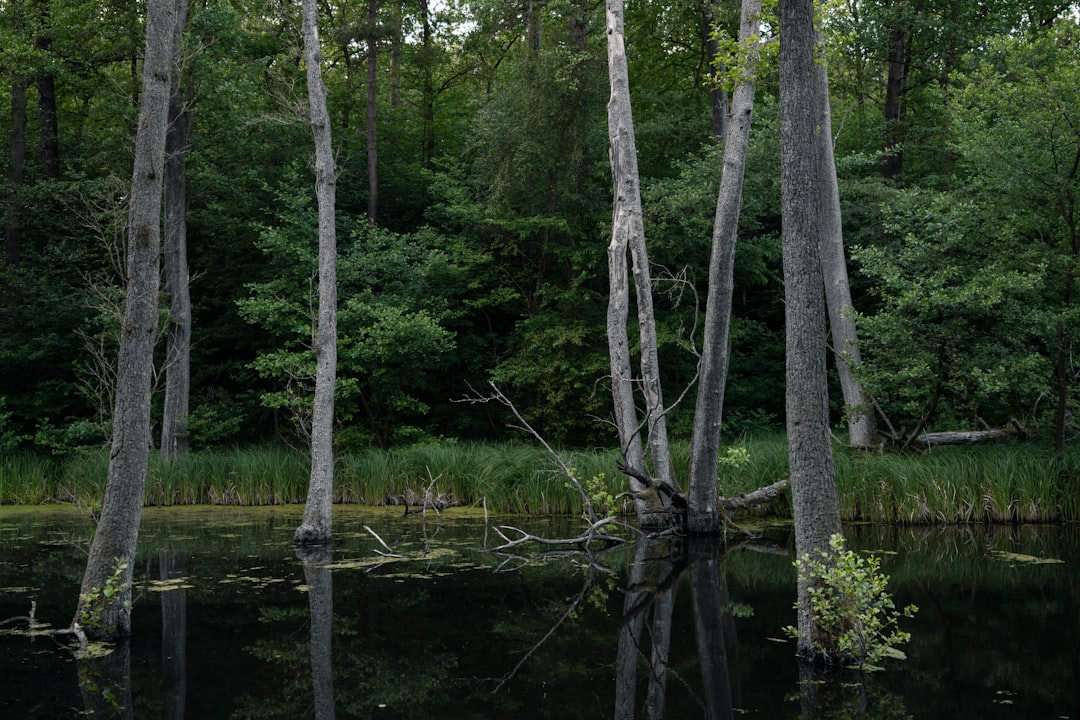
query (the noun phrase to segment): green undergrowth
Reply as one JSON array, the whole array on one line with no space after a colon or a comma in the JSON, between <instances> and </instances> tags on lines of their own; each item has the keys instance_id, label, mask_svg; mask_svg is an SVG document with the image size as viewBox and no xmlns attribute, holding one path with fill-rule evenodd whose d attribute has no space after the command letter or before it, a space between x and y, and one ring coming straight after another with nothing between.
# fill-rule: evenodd
<instances>
[{"instance_id":1,"label":"green undergrowth","mask_svg":"<svg viewBox=\"0 0 1080 720\"><path fill-rule=\"evenodd\" d=\"M1017 442L975 447L942 447L928 453L856 452L837 445L834 449L843 519L905 524L1080 521L1080 451L1071 450L1061 459L1044 445ZM581 500L542 448L526 444L473 444L449 441L381 450L369 449L341 452L335 469L336 502L376 506L421 498L425 492L497 513L544 515L581 513ZM146 488L146 505L267 505L303 503L310 469L305 452L280 446L202 450L167 463L152 455ZM19 453L0 459L0 504L69 503L96 507L103 495L109 455L105 449L62 458ZM723 451L718 483L721 495L735 496L787 477L786 445L782 434L764 434L737 440ZM617 453L608 449L565 451L564 457L593 496L605 499L608 512L631 512L622 475L616 470ZM673 445L670 458L677 478L688 477L689 446L681 443ZM760 512L783 517L791 516L787 494Z\"/></svg>"}]
</instances>

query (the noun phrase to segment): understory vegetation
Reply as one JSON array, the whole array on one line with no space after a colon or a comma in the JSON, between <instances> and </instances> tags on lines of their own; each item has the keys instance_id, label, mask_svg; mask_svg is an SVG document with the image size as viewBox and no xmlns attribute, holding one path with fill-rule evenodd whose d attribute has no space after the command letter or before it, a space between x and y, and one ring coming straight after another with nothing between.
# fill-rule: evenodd
<instances>
[{"instance_id":1,"label":"understory vegetation","mask_svg":"<svg viewBox=\"0 0 1080 720\"><path fill-rule=\"evenodd\" d=\"M1072 478L1080 477L1080 451L1072 450L1057 458L1052 447L1034 442L1012 442L976 447L940 447L926 453L862 453L834 446L842 516L845 520L907 524L1080 522L1080 498L1071 490ZM336 465L335 502L373 506L423 502L425 492L452 503L486 508L491 513L545 515L582 513L581 500L542 448L525 444L486 444L445 441L386 449L361 449L340 454ZM145 499L146 505L266 505L304 502L310 464L306 452L277 445L199 451L166 463L152 458ZM61 457L19 451L0 460L0 504L70 503L95 508L103 495L109 451L102 449ZM719 492L729 498L787 477L786 445L782 433L758 433L732 444L720 468ZM618 453L609 449L586 449L563 453L578 478L582 480L601 512L631 513L622 474L615 471ZM678 477L685 477L689 463L689 445L674 444L671 457ZM790 518L790 499L785 495L756 512Z\"/></svg>"}]
</instances>

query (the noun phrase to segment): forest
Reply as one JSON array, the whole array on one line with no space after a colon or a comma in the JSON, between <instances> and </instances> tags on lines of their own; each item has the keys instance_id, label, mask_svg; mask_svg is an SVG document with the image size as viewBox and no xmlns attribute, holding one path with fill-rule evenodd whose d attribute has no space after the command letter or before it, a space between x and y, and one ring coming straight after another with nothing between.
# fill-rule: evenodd
<instances>
[{"instance_id":1,"label":"forest","mask_svg":"<svg viewBox=\"0 0 1080 720\"><path fill-rule=\"evenodd\" d=\"M335 440L338 449L385 448L432 440L503 440L513 437L497 407L456 401L493 381L543 436L567 447L613 447L611 373L605 332L612 197L606 106L609 96L603 3L590 0L357 0L318 4L337 174L338 352ZM854 369L894 440L919 432L1019 426L1063 448L1077 431L1075 343L1080 339L1080 21L1075 3L1058 0L836 0L820 5L821 60L828 68L834 149L861 363ZM128 192L140 101L145 12L141 4L111 0L3 0L0 21L0 96L10 140L2 191L6 243L0 289L0 453L29 448L60 455L104 444L109 437L123 296ZM191 306L191 400L185 440L194 449L306 440L315 368L317 222L298 4L266 0L192 1L184 30L175 160L182 162ZM665 396L678 399L696 378L727 108L740 60L738 3L706 0L628 1L625 33ZM784 334L776 9L765 5L735 261L730 364L723 415L725 439L784 425ZM167 349L161 340L155 379L155 438L161 433ZM672 436L690 437L694 403L687 399L666 417ZM832 423L843 434L845 405L837 384L831 394ZM161 337L173 320L162 295Z\"/></svg>"}]
</instances>

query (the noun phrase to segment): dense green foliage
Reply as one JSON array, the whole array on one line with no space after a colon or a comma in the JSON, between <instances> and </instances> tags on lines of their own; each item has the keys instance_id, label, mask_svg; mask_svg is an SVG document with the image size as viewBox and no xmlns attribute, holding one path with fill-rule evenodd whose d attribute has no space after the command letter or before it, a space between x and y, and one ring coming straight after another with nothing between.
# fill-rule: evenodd
<instances>
[{"instance_id":1,"label":"dense green foliage","mask_svg":"<svg viewBox=\"0 0 1080 720\"><path fill-rule=\"evenodd\" d=\"M545 436L566 446L613 445L604 323L607 289L605 256L611 207L604 106L607 97L603 6L582 0L522 4L475 0L420 3L381 2L372 28L363 2L324 5L325 74L339 155L340 331L339 440L347 451L443 438L471 441L507 439L506 419L485 406L453 403L493 379ZM1080 37L1074 4L1003 2L985 5L859 1L822 7L838 163L867 385L895 429L970 429L1017 419L1034 431L1069 437L1076 400L1080 172ZM0 105L11 140L1 189L6 249L0 279L0 452L29 447L59 454L102 443L108 428L122 222L137 104L141 22L136 5L108 0L13 0L0 18ZM310 383L315 224L309 169L311 136L303 121L297 8L225 0L192 8L186 35L185 92L194 128L186 165L194 330L191 440L200 448L302 437ZM734 3L630 2L626 18L646 224L656 278L665 396L677 399L694 377L720 156L712 131L710 22L723 38L733 36ZM783 417L783 364L775 66L761 68L737 255L731 370L725 412L727 438L777 424ZM364 54L371 37L377 39L378 224L366 220L368 194ZM907 73L899 117L887 118L888 56L902 35ZM691 403L683 402L668 417L675 433L687 433ZM884 177L879 169L887 156L903 169Z\"/></svg>"}]
</instances>

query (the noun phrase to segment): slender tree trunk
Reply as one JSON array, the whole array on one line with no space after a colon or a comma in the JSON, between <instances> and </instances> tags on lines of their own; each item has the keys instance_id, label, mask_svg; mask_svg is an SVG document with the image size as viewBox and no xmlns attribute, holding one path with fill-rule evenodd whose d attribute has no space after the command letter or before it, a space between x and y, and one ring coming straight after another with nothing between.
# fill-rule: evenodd
<instances>
[{"instance_id":1,"label":"slender tree trunk","mask_svg":"<svg viewBox=\"0 0 1080 720\"><path fill-rule=\"evenodd\" d=\"M881 176L887 180L894 180L900 177L902 169L901 126L903 111L902 97L904 92L907 63L907 29L902 19L898 19L896 24L890 32L888 66L884 112L885 127L884 148L881 167Z\"/></svg>"},{"instance_id":2,"label":"slender tree trunk","mask_svg":"<svg viewBox=\"0 0 1080 720\"><path fill-rule=\"evenodd\" d=\"M27 81L17 75L11 82L11 119L10 156L7 175L9 185L5 221L5 261L9 268L19 265L22 243L21 200L20 193L25 177L26 132L27 122Z\"/></svg>"},{"instance_id":3,"label":"slender tree trunk","mask_svg":"<svg viewBox=\"0 0 1080 720\"><path fill-rule=\"evenodd\" d=\"M820 177L822 238L821 261L835 360L843 394L850 447L865 449L873 446L877 432L873 411L862 384L852 372L861 362L844 247L841 210L833 146L829 101L827 67L819 61L815 66L816 95L819 105L817 114L820 131L816 133Z\"/></svg>"},{"instance_id":4,"label":"slender tree trunk","mask_svg":"<svg viewBox=\"0 0 1080 720\"><path fill-rule=\"evenodd\" d=\"M369 34L367 42L366 68L367 75L366 128L368 179L369 189L367 209L368 218L373 223L377 222L379 191L377 142L377 70L378 45L376 36L378 4L376 0L368 0L368 22Z\"/></svg>"},{"instance_id":5,"label":"slender tree trunk","mask_svg":"<svg viewBox=\"0 0 1080 720\"><path fill-rule=\"evenodd\" d=\"M421 30L423 54L422 71L422 160L424 169L431 169L435 152L435 134L434 130L435 108L435 93L433 82L432 62L431 58L432 28L429 4L428 0L419 0L421 20Z\"/></svg>"},{"instance_id":6,"label":"slender tree trunk","mask_svg":"<svg viewBox=\"0 0 1080 720\"><path fill-rule=\"evenodd\" d=\"M822 236L818 166L820 162L816 134L824 131L816 121L820 85L814 82L816 36L813 0L780 0L780 75L782 228L786 333L786 417L797 558L820 549L828 549L830 535L840 532L839 508L828 421L825 306L820 255ZM814 634L807 583L800 581L798 627L800 634L798 651L801 656L814 657Z\"/></svg>"},{"instance_id":7,"label":"slender tree trunk","mask_svg":"<svg viewBox=\"0 0 1080 720\"><path fill-rule=\"evenodd\" d=\"M709 0L702 0L701 7L703 40L706 56L706 72L710 78L709 83L709 89L711 113L711 128L714 141L723 142L727 133L727 124L729 112L728 101L728 96L721 83L711 79L717 70L714 66L719 50L719 44L714 35L716 23L713 3Z\"/></svg>"},{"instance_id":8,"label":"slender tree trunk","mask_svg":"<svg viewBox=\"0 0 1080 720\"><path fill-rule=\"evenodd\" d=\"M45 74L38 77L36 81L39 115L40 171L40 178L46 180L59 178L59 158L57 102L55 84L55 77L51 74Z\"/></svg>"},{"instance_id":9,"label":"slender tree trunk","mask_svg":"<svg viewBox=\"0 0 1080 720\"><path fill-rule=\"evenodd\" d=\"M656 333L651 290L651 276L644 238L635 137L629 91L629 77L624 38L624 12L622 0L607 0L606 22L610 93L608 112L610 155L614 187L612 237L608 252L612 286L608 320L609 333L613 332L612 324L628 303L628 291L616 286L626 287L626 251L630 255L635 283L641 351L641 386L645 397L647 444L652 457L653 473L663 482L672 483L664 408L660 381ZM614 337L609 336L617 424L622 452L636 452L633 447L640 428L633 398L633 381L625 324L622 330L614 329ZM654 526L665 521L654 500L644 509L640 500L637 507L639 519L644 526ZM627 454L627 461L640 471L647 471ZM638 489L631 478L631 489Z\"/></svg>"},{"instance_id":10,"label":"slender tree trunk","mask_svg":"<svg viewBox=\"0 0 1080 720\"><path fill-rule=\"evenodd\" d=\"M165 375L165 391L160 450L163 460L186 454L189 448L187 431L190 391L191 305L187 256L185 158L190 140L191 120L185 108L181 74L181 41L187 17L188 0L176 0L177 14L173 41L177 50L178 62L174 63L169 110L169 126L166 138L164 192L165 216L163 253L165 289L170 300Z\"/></svg>"},{"instance_id":11,"label":"slender tree trunk","mask_svg":"<svg viewBox=\"0 0 1080 720\"><path fill-rule=\"evenodd\" d=\"M688 507L686 529L692 533L719 533L723 528L722 516L717 503L718 450L721 431L724 395L729 363L729 332L734 285L733 276L734 259L741 205L744 173L755 92L756 67L759 57L759 45L754 39L757 33L761 10L760 0L742 0L740 40L748 50L741 81L733 94L728 134L725 140L723 167L714 223L702 356L699 365L699 383L692 438L690 481L687 494Z\"/></svg>"},{"instance_id":12,"label":"slender tree trunk","mask_svg":"<svg viewBox=\"0 0 1080 720\"><path fill-rule=\"evenodd\" d=\"M314 342L317 364L311 438L311 472L303 521L294 536L294 542L303 545L327 544L331 538L334 462L333 449L334 397L336 378L336 232L335 215L336 171L333 155L330 123L321 71L322 54L319 40L317 0L303 0L303 34L308 91L315 148L315 167L319 236L319 300Z\"/></svg>"},{"instance_id":13,"label":"slender tree trunk","mask_svg":"<svg viewBox=\"0 0 1080 720\"><path fill-rule=\"evenodd\" d=\"M74 620L83 625L88 637L106 639L130 635L131 579L145 485L151 436L150 415L154 348L157 335L161 206L165 148L176 11L174 0L148 0L143 80L129 211L126 302L117 365L117 382L108 478L100 518L90 549ZM102 591L115 573L124 591L107 598Z\"/></svg>"},{"instance_id":14,"label":"slender tree trunk","mask_svg":"<svg viewBox=\"0 0 1080 720\"><path fill-rule=\"evenodd\" d=\"M39 175L41 180L50 180L59 178L59 144L57 102L54 72L44 68L35 79L38 100L39 134ZM35 0L33 6L40 27L47 33L51 25L51 0ZM35 38L35 49L44 54L49 54L53 39L46 33Z\"/></svg>"},{"instance_id":15,"label":"slender tree trunk","mask_svg":"<svg viewBox=\"0 0 1080 720\"><path fill-rule=\"evenodd\" d=\"M403 35L403 10L401 0L396 0L392 3L393 13L393 34L391 39L390 62L390 108L398 108L401 103L401 78Z\"/></svg>"}]
</instances>

